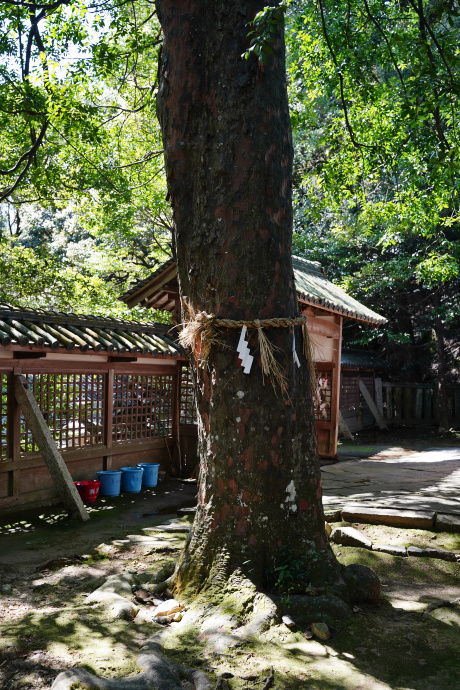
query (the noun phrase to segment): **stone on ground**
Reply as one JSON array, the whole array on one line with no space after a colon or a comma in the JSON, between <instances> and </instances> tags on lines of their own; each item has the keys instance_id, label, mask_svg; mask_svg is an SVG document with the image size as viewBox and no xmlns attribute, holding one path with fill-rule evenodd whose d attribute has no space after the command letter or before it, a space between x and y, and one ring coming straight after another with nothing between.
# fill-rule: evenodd
<instances>
[{"instance_id":1,"label":"stone on ground","mask_svg":"<svg viewBox=\"0 0 460 690\"><path fill-rule=\"evenodd\" d=\"M407 557L407 550L405 546L399 545L377 544L373 544L373 549L374 551L386 553L395 556Z\"/></svg>"},{"instance_id":2,"label":"stone on ground","mask_svg":"<svg viewBox=\"0 0 460 690\"><path fill-rule=\"evenodd\" d=\"M371 569L366 566L357 564L351 564L344 570L343 578L346 584L352 603L359 602L376 603L380 595L382 587L379 578Z\"/></svg>"},{"instance_id":3,"label":"stone on ground","mask_svg":"<svg viewBox=\"0 0 460 690\"><path fill-rule=\"evenodd\" d=\"M420 557L433 558L453 562L457 561L457 555L453 552L447 551L442 549L430 547L423 549L416 547L411 546L407 548L408 555L413 556Z\"/></svg>"},{"instance_id":4,"label":"stone on ground","mask_svg":"<svg viewBox=\"0 0 460 690\"><path fill-rule=\"evenodd\" d=\"M155 618L163 616L169 616L183 611L185 607L178 603L175 599L170 599L163 602L154 609L153 616Z\"/></svg>"},{"instance_id":5,"label":"stone on ground","mask_svg":"<svg viewBox=\"0 0 460 690\"><path fill-rule=\"evenodd\" d=\"M325 520L330 523L331 522L340 522L342 519L341 514L341 510L339 509L333 509L331 510L325 510L324 513Z\"/></svg>"},{"instance_id":6,"label":"stone on ground","mask_svg":"<svg viewBox=\"0 0 460 690\"><path fill-rule=\"evenodd\" d=\"M282 623L288 627L288 628L292 628L296 627L296 623L295 622L291 617L287 615L283 615L282 618Z\"/></svg>"},{"instance_id":7,"label":"stone on ground","mask_svg":"<svg viewBox=\"0 0 460 690\"><path fill-rule=\"evenodd\" d=\"M330 539L335 543L345 546L359 547L361 548L372 549L372 541L365 535L352 527L337 527L332 531Z\"/></svg>"},{"instance_id":8,"label":"stone on ground","mask_svg":"<svg viewBox=\"0 0 460 690\"><path fill-rule=\"evenodd\" d=\"M134 583L134 576L127 573L108 576L102 585L86 598L86 603L94 603L99 601L98 597L103 593L114 593L120 596L132 596L132 586Z\"/></svg>"},{"instance_id":9,"label":"stone on ground","mask_svg":"<svg viewBox=\"0 0 460 690\"><path fill-rule=\"evenodd\" d=\"M322 622L313 622L311 626L312 633L319 639L322 641L326 641L330 639L330 632L328 627L326 623Z\"/></svg>"},{"instance_id":10,"label":"stone on ground","mask_svg":"<svg viewBox=\"0 0 460 690\"><path fill-rule=\"evenodd\" d=\"M423 554L424 550L420 548L412 546L407 547L407 552L408 556L417 557L423 557L424 553Z\"/></svg>"}]
</instances>

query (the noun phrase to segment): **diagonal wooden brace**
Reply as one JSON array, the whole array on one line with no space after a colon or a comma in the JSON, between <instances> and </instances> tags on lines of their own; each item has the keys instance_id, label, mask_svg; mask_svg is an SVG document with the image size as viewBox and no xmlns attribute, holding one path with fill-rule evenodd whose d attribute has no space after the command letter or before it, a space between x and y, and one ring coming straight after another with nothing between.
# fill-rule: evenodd
<instances>
[{"instance_id":1,"label":"diagonal wooden brace","mask_svg":"<svg viewBox=\"0 0 460 690\"><path fill-rule=\"evenodd\" d=\"M56 443L49 429L26 379L21 375L15 375L15 394L17 402L32 433L33 437L48 468L58 493L61 498L70 517L74 519L89 520L89 515L79 495L69 471L59 451Z\"/></svg>"},{"instance_id":2,"label":"diagonal wooden brace","mask_svg":"<svg viewBox=\"0 0 460 690\"><path fill-rule=\"evenodd\" d=\"M359 379L359 389L362 394L374 417L378 425L381 430L388 430L387 424L383 418L380 414L374 401L371 394L362 379Z\"/></svg>"}]
</instances>

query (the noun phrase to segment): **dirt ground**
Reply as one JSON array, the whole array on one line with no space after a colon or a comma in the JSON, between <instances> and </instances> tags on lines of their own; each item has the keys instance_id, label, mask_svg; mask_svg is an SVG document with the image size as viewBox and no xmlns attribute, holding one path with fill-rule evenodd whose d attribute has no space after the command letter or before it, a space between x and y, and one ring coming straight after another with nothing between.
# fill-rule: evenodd
<instances>
[{"instance_id":1,"label":"dirt ground","mask_svg":"<svg viewBox=\"0 0 460 690\"><path fill-rule=\"evenodd\" d=\"M32 514L26 519L4 521L0 528L0 685L5 690L47 690L60 671L78 665L104 677L114 678L137 673L135 662L141 646L160 627L152 622L111 620L103 608L84 604L85 596L96 589L108 575L127 572L135 575L141 587L143 579L177 557L186 535L182 533L155 533L162 538L152 539L151 527L163 522L177 507L193 504L196 488L192 482L168 482L150 493L97 502L88 524L72 522L54 509ZM224 672L230 673L229 686L232 690L261 688L272 664L275 674L275 686L281 690L293 690L302 688L366 690L377 689L452 690L460 687L459 607L443 607L422 615L429 603L460 596L460 563L423 558L404 558L362 549L333 545L340 562L369 564L380 577L384 588L380 603L376 608L358 607L347 625L332 629L332 638L325 643L310 637L308 629L301 625L292 631L280 622L257 639L229 652L211 652L198 640L175 641L165 652L175 659L216 676ZM434 546L460 552L460 535L366 525L353 525L377 542L418 546ZM283 600L289 609L289 594Z\"/></svg>"}]
</instances>

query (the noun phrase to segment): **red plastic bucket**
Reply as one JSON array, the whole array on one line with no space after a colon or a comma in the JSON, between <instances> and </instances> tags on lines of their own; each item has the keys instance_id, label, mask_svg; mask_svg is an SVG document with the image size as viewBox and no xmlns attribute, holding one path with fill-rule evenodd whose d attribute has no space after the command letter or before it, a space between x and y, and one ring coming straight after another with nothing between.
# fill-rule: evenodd
<instances>
[{"instance_id":1,"label":"red plastic bucket","mask_svg":"<svg viewBox=\"0 0 460 690\"><path fill-rule=\"evenodd\" d=\"M89 480L85 481L79 481L74 483L80 495L81 499L85 502L95 502L97 498L100 485L100 481L94 480Z\"/></svg>"}]
</instances>

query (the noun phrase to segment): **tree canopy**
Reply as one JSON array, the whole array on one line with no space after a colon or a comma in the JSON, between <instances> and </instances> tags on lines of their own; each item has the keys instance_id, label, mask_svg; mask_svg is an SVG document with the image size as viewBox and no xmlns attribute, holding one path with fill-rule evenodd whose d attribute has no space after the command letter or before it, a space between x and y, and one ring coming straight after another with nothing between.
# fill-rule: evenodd
<instances>
[{"instance_id":1,"label":"tree canopy","mask_svg":"<svg viewBox=\"0 0 460 690\"><path fill-rule=\"evenodd\" d=\"M157 262L169 255L170 226L159 129L155 114L156 66L160 42L159 27L151 2L136 2L112 3L56 2L37 5L25 2L0 2L1 21L4 31L0 50L3 56L0 72L0 125L2 132L0 147L0 198L4 212L0 235L4 249L1 267L1 299L27 299L32 305L122 313L114 298L131 280L145 276ZM24 273L33 277L39 266L40 280L22 282Z\"/></svg>"},{"instance_id":2,"label":"tree canopy","mask_svg":"<svg viewBox=\"0 0 460 690\"><path fill-rule=\"evenodd\" d=\"M353 330L348 337L354 342L384 348L404 377L421 377L419 364L433 361L432 333L436 322L448 340L459 326L456 307L459 289L459 179L458 132L460 84L459 9L455 3L413 0L385 4L372 0L307 3L301 0L268 5L248 28L250 43L244 59L256 54L262 64L271 58L273 36L285 11L291 119L294 133L295 251L322 262L333 279L391 320L383 333ZM29 300L32 305L124 313L114 298L133 280L145 277L152 268L171 253L171 219L155 105L158 82L158 59L162 38L154 7L149 0L122 2L58 1L40 4L6 0L0 3L2 28L0 82L0 196L3 200L1 299Z\"/></svg>"},{"instance_id":3,"label":"tree canopy","mask_svg":"<svg viewBox=\"0 0 460 690\"><path fill-rule=\"evenodd\" d=\"M430 343L433 328L443 340L446 327L458 327L459 262L460 258L458 123L460 116L460 91L459 8L454 4L411 0L392 3L343 1L332 4L319 0L317 4L295 3L290 4L288 37L290 61L291 111L295 134L296 158L295 169L297 250L324 263L345 288L391 319L383 335L353 332L351 339L362 344L378 338L395 358L396 368L406 378L420 379L432 355Z\"/></svg>"}]
</instances>

